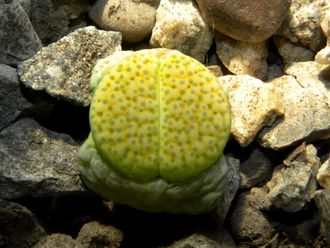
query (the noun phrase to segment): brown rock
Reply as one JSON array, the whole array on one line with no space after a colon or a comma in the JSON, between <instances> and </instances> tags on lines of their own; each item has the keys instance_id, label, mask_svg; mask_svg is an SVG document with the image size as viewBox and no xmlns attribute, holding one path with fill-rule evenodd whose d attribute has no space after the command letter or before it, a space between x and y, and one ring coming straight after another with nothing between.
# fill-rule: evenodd
<instances>
[{"instance_id":1,"label":"brown rock","mask_svg":"<svg viewBox=\"0 0 330 248\"><path fill-rule=\"evenodd\" d=\"M200 9L203 17L210 26L223 33L237 40L253 42L259 42L265 40L275 33L288 13L291 1L289 0L272 0L274 1L262 0L256 1L250 0L246 1L234 0L230 1L222 0L197 0Z\"/></svg>"}]
</instances>

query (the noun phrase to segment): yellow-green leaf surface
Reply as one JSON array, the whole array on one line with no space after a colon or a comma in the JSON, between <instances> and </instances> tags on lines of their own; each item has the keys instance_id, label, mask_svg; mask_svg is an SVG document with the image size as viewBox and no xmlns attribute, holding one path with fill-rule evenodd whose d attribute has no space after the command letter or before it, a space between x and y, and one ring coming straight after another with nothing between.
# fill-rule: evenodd
<instances>
[{"instance_id":1,"label":"yellow-green leaf surface","mask_svg":"<svg viewBox=\"0 0 330 248\"><path fill-rule=\"evenodd\" d=\"M228 138L230 130L230 114L229 105L225 93L214 76L199 62L179 52L163 49L151 49L136 52L102 71L102 78L94 93L90 113L90 120L92 133L97 149L104 160L117 171L130 178L138 180L150 180L157 177L163 178L169 181L182 181L197 175L208 168L218 160L221 155Z\"/></svg>"}]
</instances>

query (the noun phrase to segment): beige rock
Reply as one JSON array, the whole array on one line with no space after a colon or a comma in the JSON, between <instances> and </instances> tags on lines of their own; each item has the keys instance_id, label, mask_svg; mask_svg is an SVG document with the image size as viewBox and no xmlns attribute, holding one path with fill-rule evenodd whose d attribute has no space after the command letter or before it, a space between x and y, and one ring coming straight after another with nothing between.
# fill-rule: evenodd
<instances>
[{"instance_id":1,"label":"beige rock","mask_svg":"<svg viewBox=\"0 0 330 248\"><path fill-rule=\"evenodd\" d=\"M282 76L269 82L282 91L284 96L283 101L285 108L285 114L283 119L276 120L271 126L263 129L258 137L262 146L274 149L281 149L293 145L302 140L316 140L325 137L325 134L330 132L330 109L326 102L325 97L319 93L319 90L312 87L304 88L293 76Z\"/></svg>"},{"instance_id":2,"label":"beige rock","mask_svg":"<svg viewBox=\"0 0 330 248\"><path fill-rule=\"evenodd\" d=\"M111 1L105 0L98 0L89 12L89 15L92 20L105 30L118 31L122 33L123 41L128 42L137 42L142 40L147 37L150 33L155 24L156 18L156 9L159 3L159 0L142 0L138 1L122 0L115 0Z\"/></svg>"},{"instance_id":3,"label":"beige rock","mask_svg":"<svg viewBox=\"0 0 330 248\"><path fill-rule=\"evenodd\" d=\"M162 0L157 10L157 19L155 27L153 29L150 44L154 47L160 47L178 50L185 54L189 55L202 62L204 61L206 53L210 48L213 38L213 33L208 25L203 20L194 1L190 0L179 0L175 1L171 0Z\"/></svg>"},{"instance_id":4,"label":"beige rock","mask_svg":"<svg viewBox=\"0 0 330 248\"><path fill-rule=\"evenodd\" d=\"M330 189L330 157L324 162L323 163L318 171L317 176L317 180L318 182L323 188Z\"/></svg>"},{"instance_id":5,"label":"beige rock","mask_svg":"<svg viewBox=\"0 0 330 248\"><path fill-rule=\"evenodd\" d=\"M278 36L274 36L274 41L279 53L283 59L284 64L287 64L293 62L309 61L313 61L314 59L315 53L303 46L302 44L293 42L286 38Z\"/></svg>"},{"instance_id":6,"label":"beige rock","mask_svg":"<svg viewBox=\"0 0 330 248\"><path fill-rule=\"evenodd\" d=\"M316 61L323 64L330 64L330 8L327 12L327 13L323 18L321 22L321 27L324 33L327 38L327 46L317 53L316 57L315 58Z\"/></svg>"},{"instance_id":7,"label":"beige rock","mask_svg":"<svg viewBox=\"0 0 330 248\"><path fill-rule=\"evenodd\" d=\"M284 107L282 97L282 92L271 84L265 83L260 80L247 75L231 76L227 76L219 77L219 82L228 91L232 114L232 136L238 141L241 146L246 146L251 143L261 128L273 122L276 116L284 114Z\"/></svg>"},{"instance_id":8,"label":"beige rock","mask_svg":"<svg viewBox=\"0 0 330 248\"><path fill-rule=\"evenodd\" d=\"M254 43L238 41L218 33L215 38L217 49L217 53L220 59L229 71L237 75L242 75L246 74L261 79L265 79L267 76L267 63L266 59L268 54L266 42L262 42Z\"/></svg>"},{"instance_id":9,"label":"beige rock","mask_svg":"<svg viewBox=\"0 0 330 248\"><path fill-rule=\"evenodd\" d=\"M329 0L292 0L288 16L286 18L278 31L278 34L285 37L290 39L293 42L299 42L308 47L313 51L316 52L324 46L325 42L325 38L321 29L320 24L321 19L329 8Z\"/></svg>"}]
</instances>

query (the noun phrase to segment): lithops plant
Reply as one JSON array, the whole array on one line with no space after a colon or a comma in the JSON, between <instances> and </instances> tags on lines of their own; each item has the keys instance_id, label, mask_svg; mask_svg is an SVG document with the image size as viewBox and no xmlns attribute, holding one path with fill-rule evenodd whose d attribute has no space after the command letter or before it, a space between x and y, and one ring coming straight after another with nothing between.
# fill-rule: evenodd
<instances>
[{"instance_id":1,"label":"lithops plant","mask_svg":"<svg viewBox=\"0 0 330 248\"><path fill-rule=\"evenodd\" d=\"M93 95L90 111L90 119L91 133L81 148L78 155L79 167L83 179L87 186L105 198L146 211L196 214L209 211L217 205L220 194L224 189L222 183L227 170L227 165L222 153L230 132L230 110L226 95L216 79L209 70L196 60L177 51L162 49L151 49L127 53L114 63L109 58L99 61L94 70L91 81Z\"/></svg>"}]
</instances>

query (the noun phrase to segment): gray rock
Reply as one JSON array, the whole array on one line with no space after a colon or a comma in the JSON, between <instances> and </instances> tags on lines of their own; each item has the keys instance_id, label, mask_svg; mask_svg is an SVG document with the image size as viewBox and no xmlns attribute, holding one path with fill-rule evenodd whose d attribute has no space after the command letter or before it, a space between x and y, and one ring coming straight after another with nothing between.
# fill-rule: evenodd
<instances>
[{"instance_id":1,"label":"gray rock","mask_svg":"<svg viewBox=\"0 0 330 248\"><path fill-rule=\"evenodd\" d=\"M244 189L252 187L257 185L258 184L268 181L272 176L272 170L273 170L271 161L270 160L263 151L258 148L256 148L251 151L247 159L243 161L242 162L240 166L240 189Z\"/></svg>"},{"instance_id":2,"label":"gray rock","mask_svg":"<svg viewBox=\"0 0 330 248\"><path fill-rule=\"evenodd\" d=\"M229 219L232 233L236 241L249 244L248 248L249 247L261 247L267 244L277 236L277 233L275 228L264 215L261 210L269 208L270 204L269 199L265 190L261 188L252 188L249 192L245 192L240 194L235 202Z\"/></svg>"},{"instance_id":3,"label":"gray rock","mask_svg":"<svg viewBox=\"0 0 330 248\"><path fill-rule=\"evenodd\" d=\"M24 9L25 13L29 16L27 17L30 17L31 9L31 0L16 0L21 6Z\"/></svg>"},{"instance_id":4,"label":"gray rock","mask_svg":"<svg viewBox=\"0 0 330 248\"><path fill-rule=\"evenodd\" d=\"M319 210L321 221L321 232L322 234L325 238L329 246L330 244L330 195L330 189L322 189L324 190L319 190L315 193L314 198L314 199Z\"/></svg>"},{"instance_id":5,"label":"gray rock","mask_svg":"<svg viewBox=\"0 0 330 248\"><path fill-rule=\"evenodd\" d=\"M316 148L312 145L307 145L304 151L300 153L294 152L294 156L290 160L286 160L286 165L279 165L274 170L272 179L267 184L269 191L268 195L272 203L276 208L280 208L288 212L295 212L300 210L312 199L317 188L316 175L320 165L320 162L318 157Z\"/></svg>"},{"instance_id":6,"label":"gray rock","mask_svg":"<svg viewBox=\"0 0 330 248\"><path fill-rule=\"evenodd\" d=\"M230 234L225 230L221 228L220 228L211 234L209 233L201 234L203 233L196 233L177 241L170 245L162 248L235 248L237 247Z\"/></svg>"},{"instance_id":7,"label":"gray rock","mask_svg":"<svg viewBox=\"0 0 330 248\"><path fill-rule=\"evenodd\" d=\"M114 227L110 225L107 225L101 224L95 220L84 225L79 232L79 233L76 239L79 242L84 246L82 247L88 247L93 248L102 247L117 248L121 246L121 243L123 239L123 234L121 231Z\"/></svg>"},{"instance_id":8,"label":"gray rock","mask_svg":"<svg viewBox=\"0 0 330 248\"><path fill-rule=\"evenodd\" d=\"M104 31L98 30L93 26L79 29L49 46L45 47L32 58L21 64L19 68L19 75L24 84L36 90L45 90L52 96L61 98L79 105L89 106L91 98L90 84L89 82L92 70L98 59L106 57L116 51L121 49L121 36L119 32Z\"/></svg>"},{"instance_id":9,"label":"gray rock","mask_svg":"<svg viewBox=\"0 0 330 248\"><path fill-rule=\"evenodd\" d=\"M274 79L270 82L280 90L283 92L283 102L285 110L284 118L276 120L270 127L265 127L260 133L258 139L261 145L268 148L276 149L280 149L298 144L301 140L314 141L312 140L324 139L326 134L330 132L330 113L329 102L325 95L321 93L317 87L305 87L292 76L283 76ZM300 62L304 64L309 62Z\"/></svg>"},{"instance_id":10,"label":"gray rock","mask_svg":"<svg viewBox=\"0 0 330 248\"><path fill-rule=\"evenodd\" d=\"M75 192L85 192L76 167L76 155L78 150L78 146L69 135L56 133L48 130L40 126L34 121L30 119L24 119L1 131L0 134L0 197L6 199L14 199L19 197L32 196L55 196Z\"/></svg>"},{"instance_id":11,"label":"gray rock","mask_svg":"<svg viewBox=\"0 0 330 248\"><path fill-rule=\"evenodd\" d=\"M37 244L32 247L34 248L83 248L83 247L78 241L74 240L71 236L63 234L58 233L54 233L54 234L49 235L44 238L37 243Z\"/></svg>"},{"instance_id":12,"label":"gray rock","mask_svg":"<svg viewBox=\"0 0 330 248\"><path fill-rule=\"evenodd\" d=\"M15 203L0 199L0 247L13 248L19 247L22 248L30 248L41 239L46 236L46 232L38 222L34 215L25 207Z\"/></svg>"},{"instance_id":13,"label":"gray rock","mask_svg":"<svg viewBox=\"0 0 330 248\"><path fill-rule=\"evenodd\" d=\"M0 117L1 115L0 122L0 131L14 122L24 111L28 109L32 106L23 96L20 90L20 88L17 73L15 69L6 65L0 64Z\"/></svg>"},{"instance_id":14,"label":"gray rock","mask_svg":"<svg viewBox=\"0 0 330 248\"><path fill-rule=\"evenodd\" d=\"M222 187L227 189L223 191L218 201L219 203L218 205L213 212L215 218L220 225L223 223L227 215L228 211L235 196L239 187L240 182L239 173L240 162L239 160L229 156L226 156L226 160L228 165L228 171L226 175L222 181L223 186Z\"/></svg>"},{"instance_id":15,"label":"gray rock","mask_svg":"<svg viewBox=\"0 0 330 248\"><path fill-rule=\"evenodd\" d=\"M36 52L42 48L42 44L34 30L32 25L27 15L24 10L19 3L15 0L10 0L6 1L0 1L0 6L0 63L9 64L16 64L33 56Z\"/></svg>"}]
</instances>

